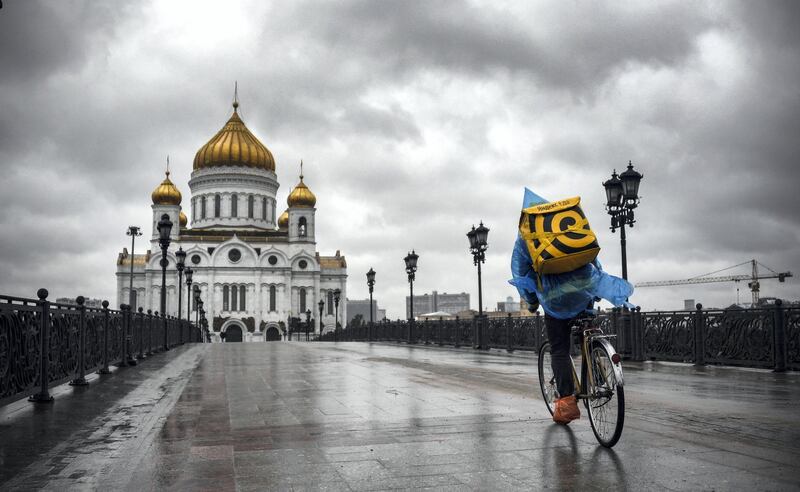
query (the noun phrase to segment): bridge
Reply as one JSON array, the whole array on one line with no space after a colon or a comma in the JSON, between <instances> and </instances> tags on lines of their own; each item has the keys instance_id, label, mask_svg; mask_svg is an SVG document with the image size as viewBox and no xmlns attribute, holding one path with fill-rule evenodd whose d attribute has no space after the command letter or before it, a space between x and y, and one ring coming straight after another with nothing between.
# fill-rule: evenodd
<instances>
[{"instance_id":1,"label":"bridge","mask_svg":"<svg viewBox=\"0 0 800 492\"><path fill-rule=\"evenodd\" d=\"M154 351L137 365L110 366L110 374L86 373L86 385L57 385L50 387L51 403L32 403L20 398L0 408L0 488L4 490L309 490L374 490L420 488L451 490L611 489L618 490L796 490L800 485L800 417L800 373L668 363L626 361L626 426L619 444L610 450L597 445L585 416L567 427L552 423L538 392L533 352L440 347L436 345L338 341L234 344L185 343L172 346L169 351Z\"/></svg>"}]
</instances>

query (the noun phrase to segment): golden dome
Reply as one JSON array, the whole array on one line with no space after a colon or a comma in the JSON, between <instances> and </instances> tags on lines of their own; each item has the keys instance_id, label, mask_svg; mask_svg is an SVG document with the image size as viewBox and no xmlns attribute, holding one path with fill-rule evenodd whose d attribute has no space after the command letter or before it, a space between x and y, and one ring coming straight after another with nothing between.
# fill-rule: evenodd
<instances>
[{"instance_id":1,"label":"golden dome","mask_svg":"<svg viewBox=\"0 0 800 492\"><path fill-rule=\"evenodd\" d=\"M307 186L303 183L303 176L301 173L300 177L300 181L289 195L287 201L289 207L300 207L313 208L316 203L316 197Z\"/></svg>"},{"instance_id":2,"label":"golden dome","mask_svg":"<svg viewBox=\"0 0 800 492\"><path fill-rule=\"evenodd\" d=\"M275 171L275 162L272 154L248 129L238 115L238 102L233 102L234 113L220 131L198 150L195 157L193 166L194 170L210 167L221 166L243 166Z\"/></svg>"},{"instance_id":3,"label":"golden dome","mask_svg":"<svg viewBox=\"0 0 800 492\"><path fill-rule=\"evenodd\" d=\"M169 178L170 172L166 171L166 177L158 187L152 192L151 197L154 205L180 205L182 200L182 195L175 185L173 184Z\"/></svg>"},{"instance_id":4,"label":"golden dome","mask_svg":"<svg viewBox=\"0 0 800 492\"><path fill-rule=\"evenodd\" d=\"M280 216L278 219L278 225L279 229L288 229L289 219L288 210L285 210Z\"/></svg>"},{"instance_id":5,"label":"golden dome","mask_svg":"<svg viewBox=\"0 0 800 492\"><path fill-rule=\"evenodd\" d=\"M188 219L184 212L180 210L179 216L179 220L180 228L186 228L188 224Z\"/></svg>"}]
</instances>

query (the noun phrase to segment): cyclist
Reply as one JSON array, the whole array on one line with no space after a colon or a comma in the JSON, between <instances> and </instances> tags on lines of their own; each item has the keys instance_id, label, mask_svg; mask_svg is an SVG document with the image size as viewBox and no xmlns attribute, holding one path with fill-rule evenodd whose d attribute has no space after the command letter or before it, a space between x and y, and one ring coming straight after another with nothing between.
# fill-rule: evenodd
<instances>
[{"instance_id":1,"label":"cyclist","mask_svg":"<svg viewBox=\"0 0 800 492\"><path fill-rule=\"evenodd\" d=\"M560 424L567 424L573 420L580 418L572 372L572 364L569 356L571 327L577 317L585 312L587 304L591 305L595 299L604 298L616 306L626 305L632 307L627 301L633 292L633 285L622 279L608 274L603 271L597 259L573 271L559 274L538 275L533 271L531 256L522 237L518 236L514 246L511 261L512 279L508 281L516 287L521 297L529 303L532 312L537 310L540 303L545 314L545 326L551 346L552 369L555 376L557 390L560 396L555 402L554 421ZM523 208L546 201L526 188Z\"/></svg>"}]
</instances>

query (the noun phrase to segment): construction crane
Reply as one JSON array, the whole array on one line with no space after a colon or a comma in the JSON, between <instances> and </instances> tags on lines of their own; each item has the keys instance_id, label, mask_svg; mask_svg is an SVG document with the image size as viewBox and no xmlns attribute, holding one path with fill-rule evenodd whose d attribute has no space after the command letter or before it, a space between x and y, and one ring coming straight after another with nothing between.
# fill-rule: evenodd
<instances>
[{"instance_id":1,"label":"construction crane","mask_svg":"<svg viewBox=\"0 0 800 492\"><path fill-rule=\"evenodd\" d=\"M687 279L679 280L655 281L636 283L635 287L653 287L677 285L695 284L733 281L734 282L747 281L752 294L752 305L756 306L759 300L760 280L777 278L779 282L785 282L785 278L793 276L791 272L784 272L778 273L753 259L753 260L729 267L723 269ZM710 276L712 275L748 264L751 264L752 271L751 275ZM758 269L759 265L771 272L765 275L760 275Z\"/></svg>"}]
</instances>

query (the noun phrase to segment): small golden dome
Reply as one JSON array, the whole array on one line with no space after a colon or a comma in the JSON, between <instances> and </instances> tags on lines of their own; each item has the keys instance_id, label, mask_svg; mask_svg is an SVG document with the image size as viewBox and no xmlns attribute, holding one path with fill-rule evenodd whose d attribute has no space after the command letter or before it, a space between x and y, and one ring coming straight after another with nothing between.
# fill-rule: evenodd
<instances>
[{"instance_id":1,"label":"small golden dome","mask_svg":"<svg viewBox=\"0 0 800 492\"><path fill-rule=\"evenodd\" d=\"M273 156L267 147L260 142L248 129L238 115L238 101L233 103L234 113L220 131L197 151L193 165L193 170L218 166L243 166L275 171L275 164Z\"/></svg>"},{"instance_id":2,"label":"small golden dome","mask_svg":"<svg viewBox=\"0 0 800 492\"><path fill-rule=\"evenodd\" d=\"M173 184L169 178L170 172L166 171L166 177L158 187L152 192L151 197L154 205L180 205L182 200L182 195L175 185Z\"/></svg>"},{"instance_id":3,"label":"small golden dome","mask_svg":"<svg viewBox=\"0 0 800 492\"><path fill-rule=\"evenodd\" d=\"M289 195L287 201L289 207L299 207L314 208L316 201L316 197L307 186L303 183L303 176L301 173L300 177L300 181Z\"/></svg>"},{"instance_id":4,"label":"small golden dome","mask_svg":"<svg viewBox=\"0 0 800 492\"><path fill-rule=\"evenodd\" d=\"M288 229L289 219L288 210L285 210L280 216L278 219L278 225L279 229Z\"/></svg>"},{"instance_id":5,"label":"small golden dome","mask_svg":"<svg viewBox=\"0 0 800 492\"><path fill-rule=\"evenodd\" d=\"M180 228L186 228L188 224L188 219L184 212L180 210L179 216L179 220Z\"/></svg>"}]
</instances>

